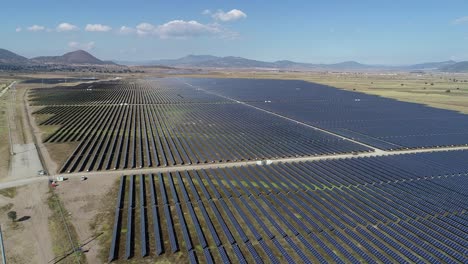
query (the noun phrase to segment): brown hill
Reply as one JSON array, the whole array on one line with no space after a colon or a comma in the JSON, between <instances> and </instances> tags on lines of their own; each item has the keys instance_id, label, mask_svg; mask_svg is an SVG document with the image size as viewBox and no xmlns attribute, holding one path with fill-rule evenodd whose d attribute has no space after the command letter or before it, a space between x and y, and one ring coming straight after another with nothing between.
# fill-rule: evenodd
<instances>
[{"instance_id":1,"label":"brown hill","mask_svg":"<svg viewBox=\"0 0 468 264\"><path fill-rule=\"evenodd\" d=\"M61 56L46 56L36 57L31 59L33 62L47 64L61 64L65 65L80 64L101 65L110 64L115 64L112 62L106 62L98 59L89 53L83 50L72 51Z\"/></svg>"},{"instance_id":2,"label":"brown hill","mask_svg":"<svg viewBox=\"0 0 468 264\"><path fill-rule=\"evenodd\" d=\"M0 47L0 64L16 64L27 63L28 61L28 59L22 56L16 54L12 52L5 49L1 49Z\"/></svg>"}]
</instances>

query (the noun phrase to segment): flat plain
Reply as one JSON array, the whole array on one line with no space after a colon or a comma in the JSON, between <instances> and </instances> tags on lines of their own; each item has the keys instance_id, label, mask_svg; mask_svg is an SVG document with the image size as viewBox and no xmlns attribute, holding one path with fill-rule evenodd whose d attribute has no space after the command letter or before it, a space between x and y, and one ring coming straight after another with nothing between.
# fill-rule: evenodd
<instances>
[{"instance_id":1,"label":"flat plain","mask_svg":"<svg viewBox=\"0 0 468 264\"><path fill-rule=\"evenodd\" d=\"M65 223L72 229L72 240L59 228L51 229L53 255L67 263L79 258L89 262L135 262L246 263L397 262L466 263L467 205L467 118L465 114L467 86L463 75L446 76L409 74L404 75L308 73L253 73L237 72L163 78L140 77L102 80L97 82L60 83L62 76L47 82L31 81L18 87L28 107L19 107L18 116L30 114L36 143L52 179L58 176L69 177L68 181L60 182L54 192L68 215ZM84 254L70 251L74 246L86 249ZM25 132L24 142L32 142ZM88 176L88 181L80 181L80 176ZM28 129L26 121L20 129Z\"/></svg>"}]
</instances>

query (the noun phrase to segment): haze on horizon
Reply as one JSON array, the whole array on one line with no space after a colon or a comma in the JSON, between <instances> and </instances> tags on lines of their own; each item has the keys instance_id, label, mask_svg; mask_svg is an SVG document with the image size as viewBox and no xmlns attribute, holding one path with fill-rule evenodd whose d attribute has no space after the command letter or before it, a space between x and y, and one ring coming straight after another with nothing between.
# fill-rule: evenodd
<instances>
[{"instance_id":1,"label":"haze on horizon","mask_svg":"<svg viewBox=\"0 0 468 264\"><path fill-rule=\"evenodd\" d=\"M81 49L91 52L98 58L131 61L176 58L191 54L206 54L220 56L238 56L265 61L286 60L316 63L330 63L353 60L369 64L385 64L394 65L447 60L468 60L468 2L460 0L440 1L433 0L397 1L347 1L333 0L320 3L305 0L284 2L262 1L249 2L215 1L125 1L47 1L19 0L2 3L3 22L0 26L2 37L1 47L28 57L47 55L58 55L72 50Z\"/></svg>"}]
</instances>

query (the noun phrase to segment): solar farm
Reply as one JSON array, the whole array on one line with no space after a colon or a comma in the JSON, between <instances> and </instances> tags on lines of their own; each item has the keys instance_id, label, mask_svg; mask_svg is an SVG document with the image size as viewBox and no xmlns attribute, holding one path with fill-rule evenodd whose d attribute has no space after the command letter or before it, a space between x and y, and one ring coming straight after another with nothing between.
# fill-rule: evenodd
<instances>
[{"instance_id":1,"label":"solar farm","mask_svg":"<svg viewBox=\"0 0 468 264\"><path fill-rule=\"evenodd\" d=\"M44 126L51 125L60 126L59 130L46 138L43 142L79 142L78 146L62 166L61 172L73 172L135 168L246 160L257 160L275 158L372 151L369 148L316 130L303 127L297 124L269 114L251 110L247 107L191 87L180 82L163 80L140 83L107 83L98 87L91 87L87 84L72 88L40 89L33 91L31 101L33 105L45 107L36 112L36 115L46 114L52 117L39 124Z\"/></svg>"},{"instance_id":2,"label":"solar farm","mask_svg":"<svg viewBox=\"0 0 468 264\"><path fill-rule=\"evenodd\" d=\"M269 80L223 79L205 79L195 80L191 79L191 83L202 86L208 91L224 95L237 100L244 101L259 107L291 118L303 122L332 131L345 137L352 138L385 150L392 150L467 145L468 139L468 116L454 111L433 108L418 104L408 103L366 94L336 89L322 85L298 81Z\"/></svg>"},{"instance_id":3,"label":"solar farm","mask_svg":"<svg viewBox=\"0 0 468 264\"><path fill-rule=\"evenodd\" d=\"M28 99L41 128L57 128L42 138L44 144L77 143L58 170L61 175L115 174L119 182L114 201L111 233L105 247L106 261L119 263L129 261L137 263L170 259L177 254L177 261L183 263L467 263L468 245L468 116L459 113L301 81L237 79L170 78L147 78L84 83L75 86L31 89Z\"/></svg>"}]
</instances>

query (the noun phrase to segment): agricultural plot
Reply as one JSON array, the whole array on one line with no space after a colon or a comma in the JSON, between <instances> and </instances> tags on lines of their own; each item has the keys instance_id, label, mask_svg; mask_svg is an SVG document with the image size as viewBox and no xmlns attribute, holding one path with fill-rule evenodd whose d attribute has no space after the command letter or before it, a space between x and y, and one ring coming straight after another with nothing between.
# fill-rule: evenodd
<instances>
[{"instance_id":1,"label":"agricultural plot","mask_svg":"<svg viewBox=\"0 0 468 264\"><path fill-rule=\"evenodd\" d=\"M37 89L31 92L30 97L31 104L45 107L35 112L36 115L47 114L51 117L39 124L43 126L59 126L60 128L44 140L47 143L79 142L78 146L63 164L61 172L72 172L166 166L189 164L278 158L372 151L369 148L295 123L248 107L205 92L173 79L164 79L142 82L106 82L101 84L83 85L69 88Z\"/></svg>"},{"instance_id":2,"label":"agricultural plot","mask_svg":"<svg viewBox=\"0 0 468 264\"><path fill-rule=\"evenodd\" d=\"M328 263L467 263L468 216L466 212L468 204L468 178L467 151L415 154L294 163L281 163L268 166L251 166L210 170L184 171L150 175L134 175L122 177L116 205L112 243L109 252L109 261L146 258L157 259L161 257L169 258L176 252L182 252L182 261L192 263Z\"/></svg>"},{"instance_id":3,"label":"agricultural plot","mask_svg":"<svg viewBox=\"0 0 468 264\"><path fill-rule=\"evenodd\" d=\"M408 103L361 93L341 90L327 86L300 81L273 80L229 79L186 79L185 81L197 87L257 106L261 108L319 127L323 128L385 150L450 146L468 144L468 116L457 112L433 108L418 104Z\"/></svg>"}]
</instances>

